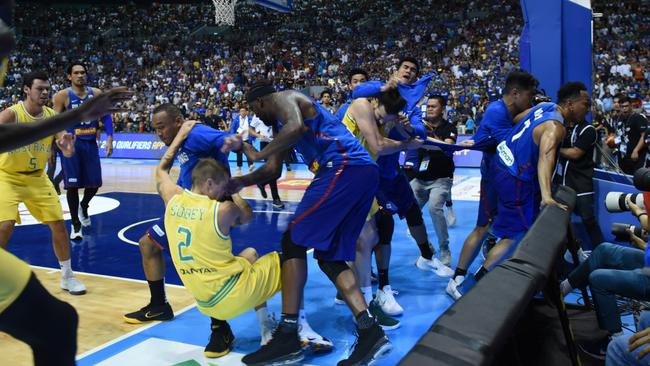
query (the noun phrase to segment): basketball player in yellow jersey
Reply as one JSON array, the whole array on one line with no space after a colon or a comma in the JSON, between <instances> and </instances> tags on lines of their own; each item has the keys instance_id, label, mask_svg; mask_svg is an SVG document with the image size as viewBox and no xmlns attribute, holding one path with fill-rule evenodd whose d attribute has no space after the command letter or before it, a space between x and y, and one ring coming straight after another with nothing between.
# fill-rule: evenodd
<instances>
[{"instance_id":1,"label":"basketball player in yellow jersey","mask_svg":"<svg viewBox=\"0 0 650 366\"><path fill-rule=\"evenodd\" d=\"M399 112L403 109L406 102L400 95L398 89L391 89L381 93L380 98L362 98L356 99L351 103L344 116L342 122L368 152L374 160L383 155L388 155L402 150L417 149L422 146L422 141L417 139L413 140L397 141L385 137L398 119ZM387 316L387 314L393 316L401 314L400 307L395 301L391 290L390 297L392 299L391 306L382 306L387 302L384 298L373 300L370 274L371 268L372 251L378 241L374 216L379 208L376 198L357 242L357 251L354 264L355 272L359 281L361 291L368 305L370 311L385 331L399 327L400 322ZM385 310L392 310L390 314ZM379 289L378 294L383 292Z\"/></svg>"},{"instance_id":2,"label":"basketball player in yellow jersey","mask_svg":"<svg viewBox=\"0 0 650 366\"><path fill-rule=\"evenodd\" d=\"M55 190L44 170L55 136L49 136L31 144L0 155L0 227L0 247L6 249L16 223L21 223L18 207L19 203L24 202L29 211L37 220L48 225L52 233L52 240L55 254L60 264L62 277L60 286L74 295L80 295L86 293L86 288L74 275L71 268L70 247L67 230L64 225L62 208ZM41 72L34 72L23 76L23 91L25 95L24 101L8 108L0 113L0 124L21 123L31 123L54 116L55 112L46 106L49 98L50 86L47 75ZM74 136L59 131L56 136L56 142L64 155L71 156L74 152Z\"/></svg>"},{"instance_id":3,"label":"basketball player in yellow jersey","mask_svg":"<svg viewBox=\"0 0 650 366\"><path fill-rule=\"evenodd\" d=\"M184 190L173 182L168 173L176 154L195 122L186 122L181 128L161 160L156 172L157 189L166 204L165 223L172 260L183 283L194 297L200 311L212 318L212 330L221 332L223 341L220 352L211 356L220 357L230 352L234 337L226 321L255 308L260 326L263 345L269 340L275 324L269 322L266 301L281 289L280 255L275 251L259 258L254 248L247 248L235 257L232 253L231 228L248 222L252 219L252 209L238 194L232 195L232 201L217 201L224 198L225 189L229 176L225 168L213 159L201 159L192 171L192 190Z\"/></svg>"}]
</instances>

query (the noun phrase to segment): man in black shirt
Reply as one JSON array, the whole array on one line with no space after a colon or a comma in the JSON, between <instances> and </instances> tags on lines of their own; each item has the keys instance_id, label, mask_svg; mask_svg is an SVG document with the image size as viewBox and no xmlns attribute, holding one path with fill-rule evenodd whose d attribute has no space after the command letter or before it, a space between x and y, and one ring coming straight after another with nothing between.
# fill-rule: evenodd
<instances>
[{"instance_id":1,"label":"man in black shirt","mask_svg":"<svg viewBox=\"0 0 650 366\"><path fill-rule=\"evenodd\" d=\"M565 185L575 190L577 194L577 199L574 213L581 217L582 222L585 227L590 239L592 249L604 241L602 232L594 214L594 200L593 177L594 168L593 153L598 137L596 129L584 120L579 123L566 125L567 132L560 149L560 156L556 170L555 183Z\"/></svg>"},{"instance_id":2,"label":"man in black shirt","mask_svg":"<svg viewBox=\"0 0 650 366\"><path fill-rule=\"evenodd\" d=\"M616 123L615 128L616 132L615 141L619 146L618 162L621 170L627 174L632 174L638 169L643 167L645 162L645 132L648 124L646 119L643 115L633 112L630 100L627 96L623 96L618 99L621 107L621 113Z\"/></svg>"},{"instance_id":3,"label":"man in black shirt","mask_svg":"<svg viewBox=\"0 0 650 366\"><path fill-rule=\"evenodd\" d=\"M449 241L448 228L443 209L446 202L451 196L451 190L453 183L453 175L455 168L452 156L446 155L439 147L431 150L420 149L418 159L418 165L414 166L415 178L410 183L421 209L428 200L430 214L437 237L440 250L440 261L447 266L451 263L451 255L449 247ZM432 95L427 102L427 115L424 123L427 130L427 137L446 143L455 144L457 136L457 128L442 117L446 104L445 99L439 95Z\"/></svg>"}]
</instances>

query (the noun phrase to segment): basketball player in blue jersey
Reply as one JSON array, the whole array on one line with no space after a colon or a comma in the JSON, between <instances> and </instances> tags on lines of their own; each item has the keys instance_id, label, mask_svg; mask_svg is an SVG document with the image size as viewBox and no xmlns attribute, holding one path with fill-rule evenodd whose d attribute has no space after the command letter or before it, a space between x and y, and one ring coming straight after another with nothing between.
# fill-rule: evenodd
<instances>
[{"instance_id":1,"label":"basketball player in blue jersey","mask_svg":"<svg viewBox=\"0 0 650 366\"><path fill-rule=\"evenodd\" d=\"M558 150L566 132L563 124L565 120L572 122L582 121L590 109L591 103L585 85L579 82L569 82L560 88L557 98L558 104L550 103L541 103L517 117L518 123L497 147L497 160L494 166L494 182L498 200L497 216L492 226L492 232L501 239L489 253L483 265L475 277L478 280L501 260L510 250L513 244L522 237L532 224L540 208L551 205L566 209L565 205L559 203L552 198L551 181L557 160Z\"/></svg>"},{"instance_id":2,"label":"basketball player in blue jersey","mask_svg":"<svg viewBox=\"0 0 650 366\"><path fill-rule=\"evenodd\" d=\"M445 291L455 299L461 298L461 292L458 288L464 281L468 269L478 253L481 244L488 233L489 227L496 216L497 202L496 192L492 183L493 171L497 145L503 141L514 125L513 118L530 107L538 82L531 74L521 71L514 71L508 75L505 85L503 98L488 105L478 130L470 140L462 141L460 145L477 148L483 151L483 156L480 169L481 173L479 209L476 225L465 240L453 278L449 282Z\"/></svg>"},{"instance_id":3,"label":"basketball player in blue jersey","mask_svg":"<svg viewBox=\"0 0 650 366\"><path fill-rule=\"evenodd\" d=\"M376 162L379 166L380 178L377 196L379 205L382 209L376 214L376 219L379 241L375 249L375 254L378 272L378 292L390 285L388 272L391 252L391 243L394 230L394 221L393 216L396 212L401 219L406 218L409 231L420 250L420 255L416 261L416 266L422 270L433 271L436 275L444 277L452 277L453 271L447 266L451 260L451 255L448 248L441 248L440 259L435 257L435 252L429 241L421 211L405 173L399 169L399 151L392 154L380 157ZM424 94L433 74L417 79L419 68L417 60L406 56L400 61L396 72L386 84L376 81L367 82L356 87L353 91L353 98L378 96L381 91L396 87L407 103L403 111L408 118L402 119L401 127L412 136L426 139L426 130L423 123L419 103L423 100ZM398 141L408 139L394 127L389 133L387 137ZM390 309L382 307L383 311L389 313ZM414 156L417 159L417 149Z\"/></svg>"},{"instance_id":4,"label":"basketball player in blue jersey","mask_svg":"<svg viewBox=\"0 0 650 366\"><path fill-rule=\"evenodd\" d=\"M98 119L88 121L81 121L67 131L76 135L75 149L76 153L71 157L61 157L62 167L64 174L64 186L67 191L66 195L72 222L70 238L74 240L81 240L83 236L81 226L88 227L91 223L88 211L90 201L94 197L102 183L101 165L99 155L97 140L99 125ZM71 87L56 93L53 98L54 108L57 113L74 109L101 93L99 89L87 86L87 71L85 65L79 62L70 63L66 71L67 76L71 83ZM112 153L113 131L111 114L106 114L102 119L108 138L106 148L106 156L110 157ZM79 188L84 188L84 197L79 204Z\"/></svg>"},{"instance_id":5,"label":"basketball player in blue jersey","mask_svg":"<svg viewBox=\"0 0 650 366\"><path fill-rule=\"evenodd\" d=\"M281 174L283 157L292 146L302 155L310 170L316 174L306 191L282 240L282 254L285 259L282 265L282 318L270 342L257 351L244 357L242 361L248 365L263 365L296 362L304 358L298 337L298 323L299 309L307 276L306 250L312 248L320 267L341 293L355 316L359 337L349 358L341 361L338 365L356 365L370 362L389 351L391 346L383 331L369 311L353 272L345 262L355 260L356 243L372 203L378 182L377 166L357 140L341 122L320 105L302 94L294 91L277 92L268 81L258 81L252 85L247 95L249 106L265 124L274 126L280 132L260 153L244 147L254 161L268 159L263 166L250 174L232 178L228 184L232 194L244 187L273 179Z\"/></svg>"},{"instance_id":6,"label":"basketball player in blue jersey","mask_svg":"<svg viewBox=\"0 0 650 366\"><path fill-rule=\"evenodd\" d=\"M356 86L360 85L368 81L368 75L366 71L362 69L356 68L349 71L349 84L350 98L343 104L339 107L335 114L336 120L342 121L349 107L352 102L352 92Z\"/></svg>"}]
</instances>

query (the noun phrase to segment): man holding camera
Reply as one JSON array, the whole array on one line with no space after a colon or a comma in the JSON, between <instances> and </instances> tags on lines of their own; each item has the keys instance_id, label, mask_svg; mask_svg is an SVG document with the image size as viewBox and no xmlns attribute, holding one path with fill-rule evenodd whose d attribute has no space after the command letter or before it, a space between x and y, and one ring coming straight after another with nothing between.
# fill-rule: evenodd
<instances>
[{"instance_id":1,"label":"man holding camera","mask_svg":"<svg viewBox=\"0 0 650 366\"><path fill-rule=\"evenodd\" d=\"M603 235L594 213L594 200L593 177L594 167L593 152L598 136L596 129L584 119L576 123L566 120L567 131L559 152L559 160L556 170L555 183L568 186L576 191L577 197L574 213L581 217L582 222L585 227L593 248L604 241Z\"/></svg>"},{"instance_id":2,"label":"man holding camera","mask_svg":"<svg viewBox=\"0 0 650 366\"><path fill-rule=\"evenodd\" d=\"M645 263L646 241L636 235L633 230L628 230L630 240L634 247L632 248L605 242L596 247L588 259L571 272L566 280L560 284L563 296L575 289L590 285L598 321L600 328L610 333L606 338L591 344L580 344L581 349L586 353L596 358L604 360L609 342L613 337L622 335L622 329L620 317L616 302L617 295L639 300L647 300L650 293L650 277L646 273L650 268L650 263ZM632 201L629 195L626 199L626 203L633 215L638 218L643 230L649 229L647 213Z\"/></svg>"}]
</instances>

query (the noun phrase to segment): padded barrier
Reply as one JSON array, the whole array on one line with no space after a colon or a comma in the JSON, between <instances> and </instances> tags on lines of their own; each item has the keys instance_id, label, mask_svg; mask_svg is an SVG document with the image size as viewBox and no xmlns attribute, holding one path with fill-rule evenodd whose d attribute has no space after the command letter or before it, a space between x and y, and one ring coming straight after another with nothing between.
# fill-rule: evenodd
<instances>
[{"instance_id":1,"label":"padded barrier","mask_svg":"<svg viewBox=\"0 0 650 366\"><path fill-rule=\"evenodd\" d=\"M401 361L400 365L410 366L431 365L451 365L458 366L481 365L490 365L508 339L532 298L544 285L560 252L564 247L571 212L575 205L576 196L572 189L562 186L555 195L555 199L568 205L570 210L565 211L556 207L546 207L540 214L533 225L520 243L512 257L497 266L484 277L476 286L453 305L440 317Z\"/></svg>"}]
</instances>

